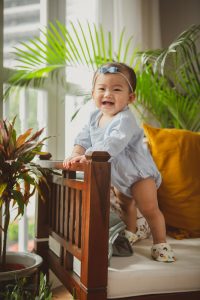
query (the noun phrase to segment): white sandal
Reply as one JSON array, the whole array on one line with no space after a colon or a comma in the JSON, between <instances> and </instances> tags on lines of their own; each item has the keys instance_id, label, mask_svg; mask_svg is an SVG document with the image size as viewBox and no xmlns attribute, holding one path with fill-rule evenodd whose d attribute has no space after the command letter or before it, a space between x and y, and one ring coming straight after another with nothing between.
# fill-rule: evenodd
<instances>
[{"instance_id":1,"label":"white sandal","mask_svg":"<svg viewBox=\"0 0 200 300\"><path fill-rule=\"evenodd\" d=\"M131 246L133 247L134 243L139 240L139 236L138 238L137 234L133 233L130 231L125 229L124 231L124 235L128 240Z\"/></svg>"},{"instance_id":2,"label":"white sandal","mask_svg":"<svg viewBox=\"0 0 200 300\"><path fill-rule=\"evenodd\" d=\"M161 243L157 244L154 244L151 249L151 255L154 260L161 262L174 262L175 260L174 252L173 251L171 247L168 243Z\"/></svg>"},{"instance_id":3,"label":"white sandal","mask_svg":"<svg viewBox=\"0 0 200 300\"><path fill-rule=\"evenodd\" d=\"M150 228L145 218L143 217L141 217L137 219L137 226L136 224L137 228L136 235L138 236L139 240L141 240L145 239L149 237L151 233Z\"/></svg>"}]
</instances>

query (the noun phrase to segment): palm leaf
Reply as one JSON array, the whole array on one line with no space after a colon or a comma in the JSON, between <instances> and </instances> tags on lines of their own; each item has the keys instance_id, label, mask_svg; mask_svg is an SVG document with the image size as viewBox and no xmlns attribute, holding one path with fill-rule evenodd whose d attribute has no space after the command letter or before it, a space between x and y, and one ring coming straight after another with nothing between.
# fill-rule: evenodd
<instances>
[{"instance_id":1,"label":"palm leaf","mask_svg":"<svg viewBox=\"0 0 200 300\"><path fill-rule=\"evenodd\" d=\"M198 131L200 127L200 75L200 53L198 49L198 45L200 38L200 25L193 25L185 31L173 42L165 49L151 50L138 53L142 67L140 73L141 79L145 82L149 81L149 85L141 84L138 88L140 97L139 98L139 103L145 105L155 115L161 126L173 127L182 128L195 131ZM160 105L155 104L151 105L152 100ZM157 91L153 88L157 83ZM150 98L152 93L154 93L154 98ZM164 86L161 81L165 79ZM157 81L152 81L154 76ZM146 77L149 75L148 80Z\"/></svg>"},{"instance_id":2,"label":"palm leaf","mask_svg":"<svg viewBox=\"0 0 200 300\"><path fill-rule=\"evenodd\" d=\"M111 32L108 32L108 55L109 61L112 61L113 59L113 48L112 39Z\"/></svg>"},{"instance_id":3,"label":"palm leaf","mask_svg":"<svg viewBox=\"0 0 200 300\"><path fill-rule=\"evenodd\" d=\"M96 25L94 25L95 35L95 41L97 46L98 52L96 59L97 66L98 65L99 65L103 63L102 59L102 55L101 50L100 40L97 29Z\"/></svg>"},{"instance_id":4,"label":"palm leaf","mask_svg":"<svg viewBox=\"0 0 200 300\"><path fill-rule=\"evenodd\" d=\"M125 28L124 27L120 35L118 48L117 59L119 61L121 61L121 54L122 50L123 40L125 32Z\"/></svg>"},{"instance_id":5,"label":"palm leaf","mask_svg":"<svg viewBox=\"0 0 200 300\"><path fill-rule=\"evenodd\" d=\"M74 64L75 66L78 62L79 65L80 61L81 61L82 64L82 59L76 44L74 42L73 38L66 27L59 22L57 20L56 24L58 27L60 31L63 35L64 41L66 44L66 51L69 55L70 58L71 56L71 60Z\"/></svg>"},{"instance_id":6,"label":"palm leaf","mask_svg":"<svg viewBox=\"0 0 200 300\"><path fill-rule=\"evenodd\" d=\"M124 28L120 34L117 51L113 48L112 37L110 32L106 32L100 24L99 28L94 24L92 25L87 23L86 30L84 25L79 22L75 23L71 22L68 27L57 21L55 24L50 23L48 27L42 30L39 37L30 40L26 43L22 42L19 47L16 47L14 53L16 60L18 63L17 70L9 79L10 86L6 89L4 96L6 99L13 91L13 87L16 86L26 87L31 84L34 87L38 87L44 84L50 74L52 80L59 79L59 70L60 70L68 66L84 65L92 69L96 68L101 64L108 61L125 61L131 56L131 66L135 56L135 52L131 50L132 36L126 42L124 38L125 29ZM123 47L126 51L122 51Z\"/></svg>"},{"instance_id":7,"label":"palm leaf","mask_svg":"<svg viewBox=\"0 0 200 300\"><path fill-rule=\"evenodd\" d=\"M85 62L88 66L88 61L86 57L86 54L83 47L80 36L79 37L78 31L75 27L75 26L71 21L70 23L73 29L73 33L75 34L76 42L77 40L77 45L79 46L84 59L84 64Z\"/></svg>"},{"instance_id":8,"label":"palm leaf","mask_svg":"<svg viewBox=\"0 0 200 300\"><path fill-rule=\"evenodd\" d=\"M133 37L131 36L128 40L125 48L124 55L122 61L126 62L129 51L129 50Z\"/></svg>"},{"instance_id":9,"label":"palm leaf","mask_svg":"<svg viewBox=\"0 0 200 300\"><path fill-rule=\"evenodd\" d=\"M101 43L102 49L103 61L106 62L107 60L106 51L105 46L106 48L105 44L104 31L102 25L100 27L100 31Z\"/></svg>"}]
</instances>

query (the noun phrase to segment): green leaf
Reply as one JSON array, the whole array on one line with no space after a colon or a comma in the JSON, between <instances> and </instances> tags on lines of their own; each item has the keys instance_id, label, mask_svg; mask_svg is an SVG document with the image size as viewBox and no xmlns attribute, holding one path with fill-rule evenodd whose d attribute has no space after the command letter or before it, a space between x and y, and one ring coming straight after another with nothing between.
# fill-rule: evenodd
<instances>
[{"instance_id":1,"label":"green leaf","mask_svg":"<svg viewBox=\"0 0 200 300\"><path fill-rule=\"evenodd\" d=\"M35 178L30 176L29 174L25 173L20 173L18 178L21 179L22 179L32 185L36 184L35 183Z\"/></svg>"},{"instance_id":2,"label":"green leaf","mask_svg":"<svg viewBox=\"0 0 200 300\"><path fill-rule=\"evenodd\" d=\"M125 28L124 27L120 35L119 43L118 48L117 59L120 63L121 59L121 54L123 42L123 40L125 32Z\"/></svg>"},{"instance_id":3,"label":"green leaf","mask_svg":"<svg viewBox=\"0 0 200 300\"><path fill-rule=\"evenodd\" d=\"M8 185L8 183L3 182L5 183L0 183L0 197L2 197L3 192L4 192Z\"/></svg>"},{"instance_id":4,"label":"green leaf","mask_svg":"<svg viewBox=\"0 0 200 300\"><path fill-rule=\"evenodd\" d=\"M19 208L18 214L17 217L19 214L23 215L24 213L24 199L23 195L20 191L12 190L11 189L11 194L13 198L13 200L15 200Z\"/></svg>"}]
</instances>

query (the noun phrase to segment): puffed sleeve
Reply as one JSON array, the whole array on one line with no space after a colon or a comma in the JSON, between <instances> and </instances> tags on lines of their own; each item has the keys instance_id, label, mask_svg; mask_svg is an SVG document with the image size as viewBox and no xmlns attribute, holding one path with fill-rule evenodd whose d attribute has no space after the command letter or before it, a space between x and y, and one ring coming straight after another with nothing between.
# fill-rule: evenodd
<instances>
[{"instance_id":1,"label":"puffed sleeve","mask_svg":"<svg viewBox=\"0 0 200 300\"><path fill-rule=\"evenodd\" d=\"M113 120L106 130L103 141L99 141L94 145L88 149L87 149L86 153L90 151L106 151L113 157L117 156L128 144L129 142L133 137L133 136L136 132L138 127L136 124L135 118L134 117L130 111L126 111L118 114Z\"/></svg>"}]
</instances>

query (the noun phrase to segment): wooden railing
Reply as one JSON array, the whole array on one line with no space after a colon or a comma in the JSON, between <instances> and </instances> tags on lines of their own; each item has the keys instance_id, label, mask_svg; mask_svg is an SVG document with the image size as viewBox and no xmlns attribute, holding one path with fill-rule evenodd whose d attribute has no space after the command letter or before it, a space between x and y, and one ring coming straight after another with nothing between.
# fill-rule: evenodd
<instances>
[{"instance_id":1,"label":"wooden railing","mask_svg":"<svg viewBox=\"0 0 200 300\"><path fill-rule=\"evenodd\" d=\"M109 154L105 152L94 152L87 156L87 163L75 163L68 171L63 168L62 162L56 161L40 161L41 167L51 168L60 172L60 174L48 177L49 189L41 182L41 188L46 192L46 201L41 200L38 194L38 200L37 198L36 221L35 251L43 257L43 271L47 273L50 268L66 287L79 299L88 299L102 300L106 299L107 274L108 260L108 239L109 217L110 177L110 173ZM81 273L79 278L73 271L73 260L75 256L81 263ZM55 254L49 247L49 237L53 238L59 246L59 253Z\"/></svg>"}]
</instances>

